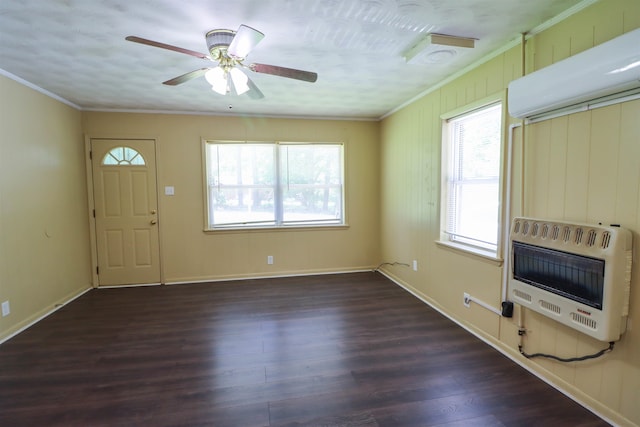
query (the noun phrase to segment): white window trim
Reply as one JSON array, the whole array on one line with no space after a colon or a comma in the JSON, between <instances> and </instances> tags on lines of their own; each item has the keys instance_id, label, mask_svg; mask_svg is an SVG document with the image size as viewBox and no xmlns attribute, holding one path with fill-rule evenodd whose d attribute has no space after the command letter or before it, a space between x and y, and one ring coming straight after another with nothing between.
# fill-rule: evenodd
<instances>
[{"instance_id":1,"label":"white window trim","mask_svg":"<svg viewBox=\"0 0 640 427\"><path fill-rule=\"evenodd\" d=\"M297 230L319 230L342 229L349 228L346 200L347 199L346 168L347 145L343 142L327 141L315 141L311 142L291 141L259 140L244 141L230 140L223 140L212 138L201 138L202 156L203 185L204 217L204 232L209 233L240 232L251 232ZM209 192L207 176L207 144L274 144L274 149L281 145L293 145L298 144L307 146L312 145L338 145L342 147L341 156L342 168L341 172L342 188L341 200L342 210L342 223L328 223L304 224L298 223L267 225L235 225L212 227L209 220ZM276 168L279 169L278 159L276 156ZM278 184L275 191L279 191Z\"/></svg>"},{"instance_id":2,"label":"white window trim","mask_svg":"<svg viewBox=\"0 0 640 427\"><path fill-rule=\"evenodd\" d=\"M441 184L439 201L440 205L439 238L435 242L437 246L465 254L469 254L475 257L500 264L503 262L503 228L505 213L504 213L505 151L506 134L508 126L507 91L504 91L476 101L446 113L440 116L442 124L441 130ZM447 184L446 176L442 172L444 167L450 159L447 122L451 119L469 114L475 111L498 103L502 103L502 123L500 147L499 205L498 215L497 246L495 251L476 246L456 242L449 239L445 230L445 224L447 212L446 200Z\"/></svg>"}]
</instances>

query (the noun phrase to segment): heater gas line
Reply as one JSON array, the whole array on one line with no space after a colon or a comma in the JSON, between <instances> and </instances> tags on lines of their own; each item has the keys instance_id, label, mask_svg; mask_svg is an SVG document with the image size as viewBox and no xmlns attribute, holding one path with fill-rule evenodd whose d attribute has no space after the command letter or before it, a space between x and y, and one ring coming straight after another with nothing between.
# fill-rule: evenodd
<instances>
[{"instance_id":1,"label":"heater gas line","mask_svg":"<svg viewBox=\"0 0 640 427\"><path fill-rule=\"evenodd\" d=\"M502 312L489 304L470 295L466 293L465 292L463 301L466 307L467 306L471 304L472 302L496 314L500 316L502 315Z\"/></svg>"},{"instance_id":2,"label":"heater gas line","mask_svg":"<svg viewBox=\"0 0 640 427\"><path fill-rule=\"evenodd\" d=\"M522 122L518 123L514 123L509 126L507 149L507 164L505 198L505 216L503 220L503 243L502 248L505 253L503 257L503 272L501 294L501 302L507 301L507 292L509 273L509 258L508 254L509 246L509 234L511 226L512 204L511 192L512 188L513 158L514 130L519 127L523 126ZM525 199L522 196L521 201ZM524 139L524 131L522 136Z\"/></svg>"}]
</instances>

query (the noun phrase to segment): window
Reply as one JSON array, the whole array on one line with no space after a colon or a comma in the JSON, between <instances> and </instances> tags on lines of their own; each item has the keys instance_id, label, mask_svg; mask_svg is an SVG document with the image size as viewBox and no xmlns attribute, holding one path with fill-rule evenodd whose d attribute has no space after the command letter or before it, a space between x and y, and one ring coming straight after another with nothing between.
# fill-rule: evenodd
<instances>
[{"instance_id":1,"label":"window","mask_svg":"<svg viewBox=\"0 0 640 427\"><path fill-rule=\"evenodd\" d=\"M129 147L119 146L121 147L116 147L109 151L104 157L102 163L104 165L113 165L136 166L145 165L145 161L141 154L134 149Z\"/></svg>"},{"instance_id":2,"label":"window","mask_svg":"<svg viewBox=\"0 0 640 427\"><path fill-rule=\"evenodd\" d=\"M500 203L501 138L502 134L502 104L496 103L446 120L444 124L443 139L443 181L441 226L442 232L441 240L474 251L488 252L494 256L497 252L499 231Z\"/></svg>"},{"instance_id":3,"label":"window","mask_svg":"<svg viewBox=\"0 0 640 427\"><path fill-rule=\"evenodd\" d=\"M339 144L265 143L238 143L207 141L205 145L208 229L248 227L267 227L337 225L344 224L343 146Z\"/></svg>"}]
</instances>

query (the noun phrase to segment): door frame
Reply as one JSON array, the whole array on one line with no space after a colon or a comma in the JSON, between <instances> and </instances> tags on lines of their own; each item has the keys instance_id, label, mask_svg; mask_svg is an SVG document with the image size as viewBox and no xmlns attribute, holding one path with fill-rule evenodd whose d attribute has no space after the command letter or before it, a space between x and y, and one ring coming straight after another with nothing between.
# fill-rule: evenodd
<instances>
[{"instance_id":1,"label":"door frame","mask_svg":"<svg viewBox=\"0 0 640 427\"><path fill-rule=\"evenodd\" d=\"M162 201L159 190L160 186L158 182L158 147L157 143L158 139L154 137L110 136L95 136L85 135L84 139L85 151L87 194L88 209L87 213L89 221L89 231L91 255L91 284L93 288L100 288L99 276L97 270L98 264L96 224L96 219L94 215L95 207L93 168L91 154L91 143L92 139L133 140L153 140L155 155L156 190L158 218L158 249L159 255L160 285L165 285L165 280L162 245L162 222L161 218L162 206ZM138 286L153 286L159 284L136 284L132 285L122 285L117 287Z\"/></svg>"}]
</instances>

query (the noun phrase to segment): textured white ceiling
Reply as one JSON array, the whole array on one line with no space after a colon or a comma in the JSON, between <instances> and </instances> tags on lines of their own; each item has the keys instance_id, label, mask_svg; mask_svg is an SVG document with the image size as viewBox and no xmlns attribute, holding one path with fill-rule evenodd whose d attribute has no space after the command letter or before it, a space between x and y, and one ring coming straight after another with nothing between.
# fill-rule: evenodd
<instances>
[{"instance_id":1,"label":"textured white ceiling","mask_svg":"<svg viewBox=\"0 0 640 427\"><path fill-rule=\"evenodd\" d=\"M1 0L0 5L0 68L85 109L112 110L141 110L321 117L378 118L425 90L531 29L581 2L576 0L179 0ZM125 41L125 36L134 35L208 54L204 36L209 30L219 28L237 29L242 23L264 32L266 37L250 54L246 62L258 62L318 72L318 82L310 83L262 74L249 74L266 97L253 101L246 96L222 96L212 92L203 77L177 86L165 86L161 82L196 69L209 66L210 62L179 53ZM476 38L476 49L460 49L446 62L434 63L424 53L407 64L401 54L428 32Z\"/></svg>"}]
</instances>

